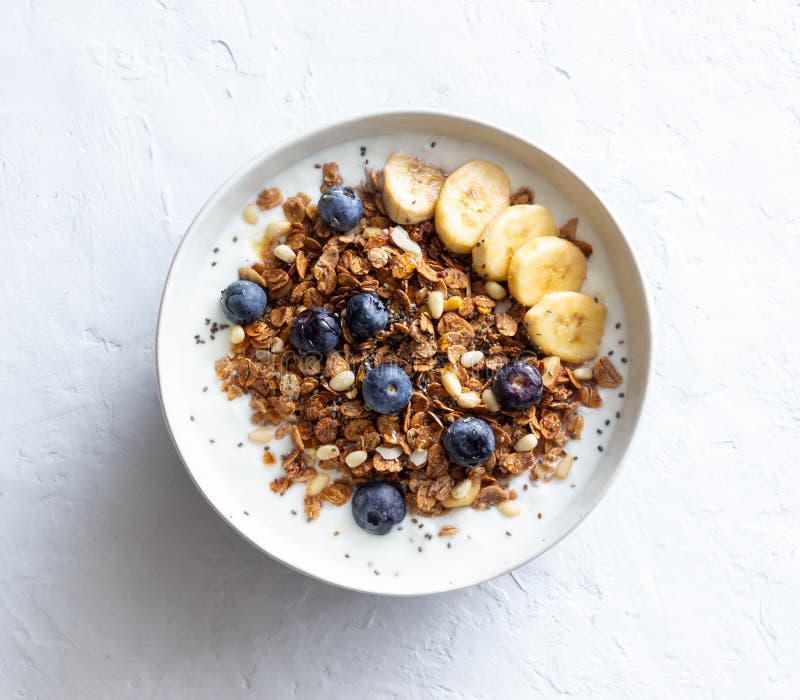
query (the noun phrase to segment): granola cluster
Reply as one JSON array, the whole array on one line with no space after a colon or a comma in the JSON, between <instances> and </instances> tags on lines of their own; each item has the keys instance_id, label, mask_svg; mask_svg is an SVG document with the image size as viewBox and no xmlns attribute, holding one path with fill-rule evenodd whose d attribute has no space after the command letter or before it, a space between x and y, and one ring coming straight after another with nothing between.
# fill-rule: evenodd
<instances>
[{"instance_id":1,"label":"granola cluster","mask_svg":"<svg viewBox=\"0 0 800 700\"><path fill-rule=\"evenodd\" d=\"M472 273L468 258L453 256L444 249L431 221L405 227L407 239L391 234L394 224L388 219L379 191L380 172L372 171L359 191L366 212L358 229L345 235L331 231L317 215L316 206L304 192L284 200L278 190L267 190L258 199L258 207L281 204L290 227L284 237L265 240L259 262L239 270L239 277L259 284L268 292L271 308L260 320L244 327L244 338L216 363L216 372L229 399L249 395L253 425L278 425L277 438L291 434L294 450L280 459L285 473L272 481L271 490L282 494L295 482L308 483L321 473L337 474L335 479L317 479L325 488L306 488L305 515L314 520L325 502L340 506L347 502L354 486L376 478L391 481L401 489L411 515L439 516L453 506L468 504L478 511L516 498L508 479L528 471L531 481L566 477L573 459L563 451L568 440L580 438L584 422L578 407L601 405L597 385L616 386L622 379L606 357L597 361L595 377L582 379L555 358L539 358L530 347L521 323L525 308L512 301L499 302L488 295L481 279ZM357 343L343 323L344 344L326 357L294 353L289 340L291 321L303 308L321 306L341 314L349 297L360 291L372 291L383 299L391 315L387 329L368 341ZM464 407L448 390L442 376L455 374L464 392L481 397L497 371L513 359L523 359L535 366L544 378L542 402L522 412L508 412L487 401ZM469 469L449 464L440 440L444 427L464 415L478 415L495 431L495 455L480 467ZM402 416L383 416L369 411L361 400L360 383L368 369L387 362L400 365L412 379L414 394ZM323 188L342 182L335 162L322 165ZM433 291L445 298L440 317L434 318L427 303ZM532 203L534 193L524 188L514 195L511 203ZM574 240L576 220L566 224L561 234ZM275 256L278 245L289 246L294 256ZM514 447L524 438L536 446L519 452ZM265 448L264 464L274 464L277 458Z\"/></svg>"}]
</instances>

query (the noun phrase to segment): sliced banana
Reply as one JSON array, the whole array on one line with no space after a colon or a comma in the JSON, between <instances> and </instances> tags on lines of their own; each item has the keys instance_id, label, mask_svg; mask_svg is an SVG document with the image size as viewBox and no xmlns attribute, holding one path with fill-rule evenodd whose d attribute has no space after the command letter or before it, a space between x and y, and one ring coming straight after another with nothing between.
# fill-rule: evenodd
<instances>
[{"instance_id":1,"label":"sliced banana","mask_svg":"<svg viewBox=\"0 0 800 700\"><path fill-rule=\"evenodd\" d=\"M538 204L531 205L514 205L503 210L487 225L473 251L473 269L484 279L495 281L503 281L508 279L508 269L514 252L530 240L540 236L558 236L558 226L548 209Z\"/></svg>"},{"instance_id":2,"label":"sliced banana","mask_svg":"<svg viewBox=\"0 0 800 700\"><path fill-rule=\"evenodd\" d=\"M533 306L547 293L561 291L579 291L585 279L587 268L585 257L578 247L563 239L553 236L547 236L533 239L516 251L513 256L508 270L508 284L511 295L519 302L528 306Z\"/></svg>"},{"instance_id":3,"label":"sliced banana","mask_svg":"<svg viewBox=\"0 0 800 700\"><path fill-rule=\"evenodd\" d=\"M412 156L401 154L393 154L383 168L383 199L388 217L399 224L416 224L433 218L437 200L446 177L444 171Z\"/></svg>"},{"instance_id":4,"label":"sliced banana","mask_svg":"<svg viewBox=\"0 0 800 700\"><path fill-rule=\"evenodd\" d=\"M453 253L464 254L471 252L487 224L504 208L509 206L510 184L507 175L498 165L486 160L472 160L461 166L447 177L437 201L435 212L435 223L438 234L445 246Z\"/></svg>"},{"instance_id":5,"label":"sliced banana","mask_svg":"<svg viewBox=\"0 0 800 700\"><path fill-rule=\"evenodd\" d=\"M526 313L524 320L526 331L532 342L547 354L557 356L563 361L573 363L585 362L597 355L603 335L607 309L605 305L582 293L570 291L548 293Z\"/></svg>"}]
</instances>

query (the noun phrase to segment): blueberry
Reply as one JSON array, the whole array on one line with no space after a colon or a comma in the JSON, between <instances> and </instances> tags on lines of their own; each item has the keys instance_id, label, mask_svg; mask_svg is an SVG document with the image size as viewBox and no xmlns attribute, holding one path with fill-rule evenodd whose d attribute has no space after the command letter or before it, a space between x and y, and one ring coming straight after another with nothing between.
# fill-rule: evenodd
<instances>
[{"instance_id":1,"label":"blueberry","mask_svg":"<svg viewBox=\"0 0 800 700\"><path fill-rule=\"evenodd\" d=\"M302 354L311 353L323 354L335 348L342 338L341 327L337 316L323 307L313 307L303 311L293 319L290 334L290 340L295 350Z\"/></svg>"},{"instance_id":2,"label":"blueberry","mask_svg":"<svg viewBox=\"0 0 800 700\"><path fill-rule=\"evenodd\" d=\"M375 412L386 415L400 413L410 401L412 394L412 387L410 379L400 366L391 364L386 364L371 369L364 378L362 385L362 394L366 406Z\"/></svg>"},{"instance_id":3,"label":"blueberry","mask_svg":"<svg viewBox=\"0 0 800 700\"><path fill-rule=\"evenodd\" d=\"M449 460L458 465L464 467L474 467L487 461L493 454L495 446L494 432L487 422L479 418L471 417L465 417L457 420L448 426L443 435L442 443Z\"/></svg>"},{"instance_id":4,"label":"blueberry","mask_svg":"<svg viewBox=\"0 0 800 700\"><path fill-rule=\"evenodd\" d=\"M388 311L382 300L374 293L359 293L349 298L346 307L345 320L354 337L361 341L373 337L380 331L386 328L388 321Z\"/></svg>"},{"instance_id":5,"label":"blueberry","mask_svg":"<svg viewBox=\"0 0 800 700\"><path fill-rule=\"evenodd\" d=\"M355 522L363 529L371 534L384 535L390 531L393 526L401 522L405 515L405 505L402 495L393 485L384 481L372 481L359 487L352 498L352 511Z\"/></svg>"},{"instance_id":6,"label":"blueberry","mask_svg":"<svg viewBox=\"0 0 800 700\"><path fill-rule=\"evenodd\" d=\"M523 361L512 361L497 372L493 381L492 389L498 401L504 408L512 410L527 408L538 403L541 399L543 386L541 375L535 368Z\"/></svg>"},{"instance_id":7,"label":"blueberry","mask_svg":"<svg viewBox=\"0 0 800 700\"><path fill-rule=\"evenodd\" d=\"M267 294L260 286L252 282L244 280L237 280L226 287L221 296L221 303L225 317L233 323L246 325L254 322L264 313L267 303Z\"/></svg>"},{"instance_id":8,"label":"blueberry","mask_svg":"<svg viewBox=\"0 0 800 700\"><path fill-rule=\"evenodd\" d=\"M318 214L329 227L337 231L344 231L354 228L361 220L364 210L362 201L351 187L343 186L334 186L323 191L318 203Z\"/></svg>"}]
</instances>

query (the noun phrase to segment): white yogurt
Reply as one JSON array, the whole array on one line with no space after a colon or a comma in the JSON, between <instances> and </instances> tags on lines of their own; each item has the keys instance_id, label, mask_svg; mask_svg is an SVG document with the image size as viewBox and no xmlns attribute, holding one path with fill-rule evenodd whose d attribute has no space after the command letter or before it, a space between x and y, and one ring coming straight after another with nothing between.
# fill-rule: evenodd
<instances>
[{"instance_id":1,"label":"white yogurt","mask_svg":"<svg viewBox=\"0 0 800 700\"><path fill-rule=\"evenodd\" d=\"M280 466L265 468L261 461L262 447L247 443L250 410L246 396L229 403L219 390L219 384L213 375L213 361L227 351L228 335L221 332L214 341L190 349L207 356L208 376L199 380L210 386L207 397L197 407L198 438L204 440L211 424L215 433L239 434L244 446L236 447L236 438L217 440L214 447L221 469L237 471L235 479L250 486L241 496L246 517L256 517L266 509L285 513L286 536L295 539L309 550L309 556L330 557L349 566L368 566L385 576L402 576L423 566L462 567L487 552L513 560L515 547L524 546L524 539L535 538L544 521L556 517L580 495L581 488L593 475L601 453L614 431L616 413L622 410L625 383L616 390L602 390L603 406L595 410L584 409L585 424L582 441L571 441L565 449L577 458L567 481L530 482L527 473L511 481L522 513L511 519L494 510L478 512L469 508L455 509L443 518L419 518L416 524L407 517L402 530L385 537L368 536L353 523L349 505L338 509L326 503L317 522L307 524L302 514L304 487L295 486L279 499L268 488L269 481L282 473ZM364 179L365 166L380 168L394 150L413 154L450 171L472 158L485 158L499 163L508 174L513 191L523 185L534 189L537 202L549 208L559 224L579 216L578 237L592 244L594 251L588 263L588 275L582 291L596 296L609 307L601 353L613 351L615 364L624 376L627 367L618 360L625 355L624 334L627 327L622 302L605 252L588 220L544 178L489 148L436 135L407 133L349 142L321 151L263 183L263 187L279 187L286 197L304 191L314 199L320 191L321 173L314 163L338 161L345 183L356 184ZM280 207L260 213L257 225L246 224L241 215L246 205L255 199L257 191L232 214L228 226L220 230L216 265L198 271L196 307L186 311L196 315L204 339L203 318L224 321L218 305L219 290L236 277L236 268L258 260L252 244L259 239L269 221L284 217ZM455 525L461 530L454 538L436 536L442 525ZM276 454L291 452L287 441L271 446ZM361 146L366 147L366 156L360 156Z\"/></svg>"}]
</instances>

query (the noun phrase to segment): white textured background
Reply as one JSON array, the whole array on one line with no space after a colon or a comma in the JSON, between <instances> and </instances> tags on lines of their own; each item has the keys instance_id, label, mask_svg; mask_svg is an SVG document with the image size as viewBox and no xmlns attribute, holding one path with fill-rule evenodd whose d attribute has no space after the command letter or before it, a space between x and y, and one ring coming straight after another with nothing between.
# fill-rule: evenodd
<instances>
[{"instance_id":1,"label":"white textured background","mask_svg":"<svg viewBox=\"0 0 800 700\"><path fill-rule=\"evenodd\" d=\"M800 342L800 4L788 0L692 2L273 2L221 0L3 0L0 27L0 265L6 338L0 369L0 697L29 698L516 698L532 694L626 698L797 698L800 694L800 454L798 450ZM383 599L337 590L293 573L256 552L221 521L196 492L170 444L157 403L153 355L156 314L163 278L183 230L213 189L243 162L269 145L342 116L388 107L436 107L471 113L526 134L566 159L603 194L634 241L650 281L658 330L655 387L626 469L603 503L570 538L517 573L463 592L422 599Z\"/></svg>"}]
</instances>

